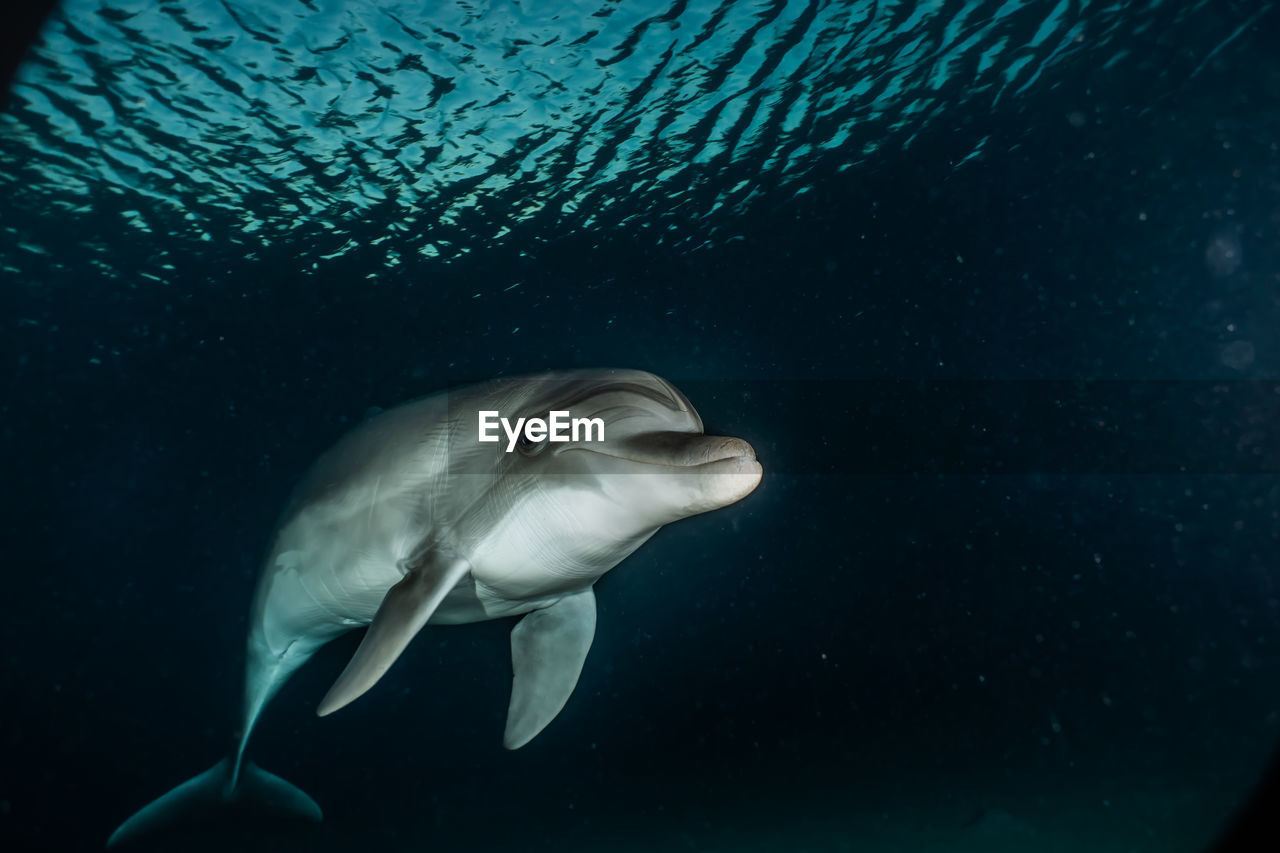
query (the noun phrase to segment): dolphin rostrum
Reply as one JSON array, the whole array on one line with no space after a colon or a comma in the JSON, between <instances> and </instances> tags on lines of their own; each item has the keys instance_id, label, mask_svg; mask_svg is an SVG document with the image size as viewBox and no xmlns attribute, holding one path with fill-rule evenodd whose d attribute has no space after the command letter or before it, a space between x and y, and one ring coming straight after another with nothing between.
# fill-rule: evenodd
<instances>
[{"instance_id":1,"label":"dolphin rostrum","mask_svg":"<svg viewBox=\"0 0 1280 853\"><path fill-rule=\"evenodd\" d=\"M513 682L503 741L510 750L526 745L560 712L575 686L594 635L596 612L593 584L669 522L735 503L753 491L763 474L751 445L740 439L704 435L702 420L682 393L657 376L636 370L578 370L498 380L425 398L382 412L351 431L317 461L293 492L262 568L249 622L242 728L235 754L140 809L111 834L108 847L218 802L253 801L317 821L322 811L306 793L245 759L245 746L264 707L291 675L328 641L356 627L369 626L362 643L317 708L323 717L368 692L426 624L457 624L520 616L511 632ZM498 412L512 423L565 413L603 423L603 430L573 439L539 440L527 430L512 449L506 441L479 440L478 415Z\"/></svg>"}]
</instances>

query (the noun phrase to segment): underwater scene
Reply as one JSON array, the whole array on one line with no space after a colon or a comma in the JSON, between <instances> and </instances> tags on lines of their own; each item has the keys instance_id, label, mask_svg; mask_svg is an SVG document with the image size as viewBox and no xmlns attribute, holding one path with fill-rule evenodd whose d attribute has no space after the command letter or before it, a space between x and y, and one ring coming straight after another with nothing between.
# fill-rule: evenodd
<instances>
[{"instance_id":1,"label":"underwater scene","mask_svg":"<svg viewBox=\"0 0 1280 853\"><path fill-rule=\"evenodd\" d=\"M1211 850L1247 803L1280 742L1280 2L1233 0L64 0L16 55L0 113L0 458L4 459L0 850L340 851L1145 853Z\"/></svg>"}]
</instances>

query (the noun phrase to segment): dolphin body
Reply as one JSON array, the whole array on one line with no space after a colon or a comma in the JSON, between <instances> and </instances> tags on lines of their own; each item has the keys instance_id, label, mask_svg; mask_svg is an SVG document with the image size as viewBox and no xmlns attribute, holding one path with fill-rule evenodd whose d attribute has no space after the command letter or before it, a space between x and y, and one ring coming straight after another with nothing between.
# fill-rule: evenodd
<instances>
[{"instance_id":1,"label":"dolphin body","mask_svg":"<svg viewBox=\"0 0 1280 853\"><path fill-rule=\"evenodd\" d=\"M369 626L363 641L316 711L322 716L337 711L373 686L425 624L457 624L520 616L511 633L513 681L503 745L513 750L529 742L560 712L576 684L594 635L596 613L593 584L669 522L735 503L754 490L763 472L750 445L742 439L706 436L699 415L676 387L652 374L633 370L576 370L493 381L428 397L382 412L351 431L313 465L287 504L259 578L250 620L241 736L234 754L131 815L108 839L109 847L219 803L250 800L293 815L320 821L321 809L305 792L245 759L245 746L265 705L321 645L354 628ZM478 412L495 410L510 418L543 417L556 410L605 421L604 440L559 442L521 438L515 450L478 440Z\"/></svg>"}]
</instances>

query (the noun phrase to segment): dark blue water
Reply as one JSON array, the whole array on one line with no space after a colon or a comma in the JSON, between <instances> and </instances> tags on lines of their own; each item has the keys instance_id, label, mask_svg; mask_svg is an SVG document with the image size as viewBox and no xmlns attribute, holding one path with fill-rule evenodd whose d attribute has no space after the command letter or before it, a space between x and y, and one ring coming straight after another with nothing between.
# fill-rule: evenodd
<instances>
[{"instance_id":1,"label":"dark blue water","mask_svg":"<svg viewBox=\"0 0 1280 853\"><path fill-rule=\"evenodd\" d=\"M613 850L1202 850L1242 801L1280 737L1280 341L1280 12L1272 2L584 3L74 2L52 18L21 69L0 119L0 296L6 392L0 401L6 547L0 728L0 837L28 849L93 850L134 809L227 754L238 720L245 624L256 571L287 493L315 456L371 412L454 384L547 368L603 365L649 369L684 387L711 431L748 438L760 452L766 479L743 503L670 526L600 583L598 634L573 699L540 738L516 753L500 748L510 677L506 622L426 630L370 696L323 720L313 710L359 641L346 636L309 662L268 709L250 750L256 762L305 788L326 810L319 828L233 815L173 830L152 849Z\"/></svg>"}]
</instances>

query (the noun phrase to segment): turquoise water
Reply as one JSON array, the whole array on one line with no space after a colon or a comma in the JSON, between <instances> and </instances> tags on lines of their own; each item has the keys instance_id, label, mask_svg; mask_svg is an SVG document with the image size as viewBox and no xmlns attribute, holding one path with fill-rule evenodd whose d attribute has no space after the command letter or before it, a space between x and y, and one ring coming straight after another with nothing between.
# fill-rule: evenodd
<instances>
[{"instance_id":1,"label":"turquoise water","mask_svg":"<svg viewBox=\"0 0 1280 853\"><path fill-rule=\"evenodd\" d=\"M716 2L630 3L552 2L436 3L424 18L421 4L331 0L283 3L70 0L49 26L14 88L15 102L3 116L0 187L20 210L49 210L73 217L102 195L115 199L123 235L188 243L211 239L251 254L279 242L308 241L316 265L367 246L377 260L366 274L383 275L410 259L450 258L513 241L511 230L532 224L540 233L645 228L654 244L696 248L735 238L734 221L765 195L814 193L818 174L855 168L884 152L897 156L934 126L948 127L1058 85L1052 69L1075 58L1106 68L1146 63L1145 39L1233 38L1234 27L1197 31L1206 2ZM977 133L954 158L957 163L982 153L989 135ZM160 260L146 275L164 278Z\"/></svg>"}]
</instances>

